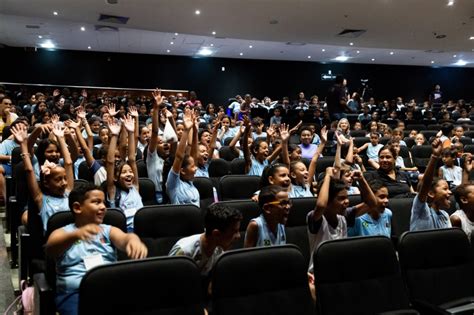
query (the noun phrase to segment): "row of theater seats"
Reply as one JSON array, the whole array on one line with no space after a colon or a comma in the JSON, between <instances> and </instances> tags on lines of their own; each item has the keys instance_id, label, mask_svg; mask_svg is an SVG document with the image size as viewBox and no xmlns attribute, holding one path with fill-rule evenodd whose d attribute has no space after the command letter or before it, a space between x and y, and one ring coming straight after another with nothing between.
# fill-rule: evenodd
<instances>
[{"instance_id":1,"label":"row of theater seats","mask_svg":"<svg viewBox=\"0 0 474 315\"><path fill-rule=\"evenodd\" d=\"M299 250L293 245L234 250L228 251L219 257L210 276L212 287L210 297L206 299L199 270L194 262L188 257L163 257L134 261L121 262L97 267L89 271L82 280L79 293L79 314L204 314L203 308L208 306L214 315L269 314L329 315L364 314L470 314L474 311L474 271L473 250L464 232L458 229L446 229L403 233L400 240L397 254L389 239L381 236L351 238L324 242L313 255L315 271L316 305L311 298L307 275L307 265ZM39 300L45 296L41 286L45 279L35 274Z\"/></svg>"}]
</instances>

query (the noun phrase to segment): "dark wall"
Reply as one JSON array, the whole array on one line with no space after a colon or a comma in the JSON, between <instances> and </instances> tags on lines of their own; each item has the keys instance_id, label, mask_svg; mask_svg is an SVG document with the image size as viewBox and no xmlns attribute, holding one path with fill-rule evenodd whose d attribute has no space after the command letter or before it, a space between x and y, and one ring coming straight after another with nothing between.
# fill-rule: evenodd
<instances>
[{"instance_id":1,"label":"dark wall","mask_svg":"<svg viewBox=\"0 0 474 315\"><path fill-rule=\"evenodd\" d=\"M301 62L211 58L198 58L158 55L107 53L83 51L26 51L22 48L2 48L0 52L2 63L0 74L0 81L12 82L140 88L153 88L195 90L203 102L225 103L228 98L240 94L249 93L259 98L267 96L277 100L286 95L295 100L298 91L304 91L307 97L316 93L322 100L332 82L321 81L321 74L331 70L333 74L343 74L348 80L349 91L357 91L360 87L360 79L369 78L377 99L392 99L400 95L406 99L415 97L419 103L428 95L434 84L440 84L445 98L474 100L473 82L474 68L444 68L405 66L375 65L340 63L323 64L314 62ZM221 71L221 67L225 67L225 72Z\"/></svg>"}]
</instances>

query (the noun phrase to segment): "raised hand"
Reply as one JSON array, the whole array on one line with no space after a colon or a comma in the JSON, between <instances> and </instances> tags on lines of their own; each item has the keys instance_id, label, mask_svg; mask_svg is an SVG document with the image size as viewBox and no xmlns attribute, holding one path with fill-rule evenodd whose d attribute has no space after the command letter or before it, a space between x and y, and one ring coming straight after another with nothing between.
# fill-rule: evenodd
<instances>
[{"instance_id":1,"label":"raised hand","mask_svg":"<svg viewBox=\"0 0 474 315\"><path fill-rule=\"evenodd\" d=\"M344 143L343 138L342 140L343 136L341 135L339 135L336 131L335 135L337 140L337 145L342 146Z\"/></svg>"},{"instance_id":2,"label":"raised hand","mask_svg":"<svg viewBox=\"0 0 474 315\"><path fill-rule=\"evenodd\" d=\"M51 124L42 124L41 126L40 124L41 132L44 134L48 134L52 132L53 125Z\"/></svg>"},{"instance_id":3,"label":"raised hand","mask_svg":"<svg viewBox=\"0 0 474 315\"><path fill-rule=\"evenodd\" d=\"M107 111L112 117L118 114L118 111L116 111L116 107L113 103L109 105L111 106L105 106L105 107Z\"/></svg>"},{"instance_id":4,"label":"raised hand","mask_svg":"<svg viewBox=\"0 0 474 315\"><path fill-rule=\"evenodd\" d=\"M121 128L121 126L120 121L117 120L113 118L111 118L110 117L108 126L110 131L113 135L117 135L118 136L120 132Z\"/></svg>"},{"instance_id":5,"label":"raised hand","mask_svg":"<svg viewBox=\"0 0 474 315\"><path fill-rule=\"evenodd\" d=\"M87 224L76 230L76 235L79 240L86 241L90 241L94 239L96 235L100 233L102 229L99 225L95 224Z\"/></svg>"},{"instance_id":6,"label":"raised hand","mask_svg":"<svg viewBox=\"0 0 474 315\"><path fill-rule=\"evenodd\" d=\"M185 109L185 112L183 116L183 121L185 129L190 130L193 126L193 114L191 110L189 109Z\"/></svg>"},{"instance_id":7,"label":"raised hand","mask_svg":"<svg viewBox=\"0 0 474 315\"><path fill-rule=\"evenodd\" d=\"M327 127L325 126L324 125L321 129L320 134L320 138L322 143L326 143L327 142L327 138L328 134Z\"/></svg>"},{"instance_id":8,"label":"raised hand","mask_svg":"<svg viewBox=\"0 0 474 315\"><path fill-rule=\"evenodd\" d=\"M53 114L55 115L52 115L51 120L51 122L53 125L59 122L59 116L57 114Z\"/></svg>"},{"instance_id":9,"label":"raised hand","mask_svg":"<svg viewBox=\"0 0 474 315\"><path fill-rule=\"evenodd\" d=\"M163 108L162 112L165 116L168 120L169 119L172 118L173 114L168 110L165 108Z\"/></svg>"},{"instance_id":10,"label":"raised hand","mask_svg":"<svg viewBox=\"0 0 474 315\"><path fill-rule=\"evenodd\" d=\"M266 131L268 136L271 137L273 137L275 134L275 128L272 124L272 126L269 126Z\"/></svg>"},{"instance_id":11,"label":"raised hand","mask_svg":"<svg viewBox=\"0 0 474 315\"><path fill-rule=\"evenodd\" d=\"M443 149L442 144L442 140L441 142L440 138L443 132L439 131L432 143L432 154L438 157L440 157Z\"/></svg>"},{"instance_id":12,"label":"raised hand","mask_svg":"<svg viewBox=\"0 0 474 315\"><path fill-rule=\"evenodd\" d=\"M164 101L165 98L166 97L161 95L161 89L157 88L152 92L153 99L154 97L155 102L154 106L158 108L161 106Z\"/></svg>"},{"instance_id":13,"label":"raised hand","mask_svg":"<svg viewBox=\"0 0 474 315\"><path fill-rule=\"evenodd\" d=\"M139 116L138 111L136 107L137 106L131 106L127 109L129 110L129 114L133 117L137 117Z\"/></svg>"},{"instance_id":14,"label":"raised hand","mask_svg":"<svg viewBox=\"0 0 474 315\"><path fill-rule=\"evenodd\" d=\"M81 93L81 94L83 98L87 98L88 96L87 92L84 88Z\"/></svg>"},{"instance_id":15,"label":"raised hand","mask_svg":"<svg viewBox=\"0 0 474 315\"><path fill-rule=\"evenodd\" d=\"M70 128L77 129L75 128L79 128L79 123L77 122L72 121L74 120L67 120L66 122L65 120L65 125Z\"/></svg>"},{"instance_id":16,"label":"raised hand","mask_svg":"<svg viewBox=\"0 0 474 315\"><path fill-rule=\"evenodd\" d=\"M133 133L134 131L135 125L134 118L129 114L121 121L123 122L125 127L127 131Z\"/></svg>"},{"instance_id":17,"label":"raised hand","mask_svg":"<svg viewBox=\"0 0 474 315\"><path fill-rule=\"evenodd\" d=\"M76 113L77 117L81 119L85 119L86 117L86 113L83 107L81 106L79 106L76 111Z\"/></svg>"},{"instance_id":18,"label":"raised hand","mask_svg":"<svg viewBox=\"0 0 474 315\"><path fill-rule=\"evenodd\" d=\"M53 129L52 131L55 136L59 138L65 137L64 136L64 131L61 124L58 122L53 124Z\"/></svg>"},{"instance_id":19,"label":"raised hand","mask_svg":"<svg viewBox=\"0 0 474 315\"><path fill-rule=\"evenodd\" d=\"M351 175L353 176L351 177L355 180L358 180L362 178L362 176L363 176L361 171L359 170L354 170Z\"/></svg>"},{"instance_id":20,"label":"raised hand","mask_svg":"<svg viewBox=\"0 0 474 315\"><path fill-rule=\"evenodd\" d=\"M27 130L25 125L23 124L18 124L12 127L11 128L11 132L14 136L17 142L21 144L22 143L28 138Z\"/></svg>"},{"instance_id":21,"label":"raised hand","mask_svg":"<svg viewBox=\"0 0 474 315\"><path fill-rule=\"evenodd\" d=\"M60 95L60 90L59 89L55 89L53 92L53 97L56 97Z\"/></svg>"},{"instance_id":22,"label":"raised hand","mask_svg":"<svg viewBox=\"0 0 474 315\"><path fill-rule=\"evenodd\" d=\"M280 136L283 142L284 141L288 141L290 137L289 126L285 124L282 124L280 127Z\"/></svg>"},{"instance_id":23,"label":"raised hand","mask_svg":"<svg viewBox=\"0 0 474 315\"><path fill-rule=\"evenodd\" d=\"M303 122L301 119L300 122L289 131L290 133L290 135L298 131L298 130L301 126L303 123Z\"/></svg>"},{"instance_id":24,"label":"raised hand","mask_svg":"<svg viewBox=\"0 0 474 315\"><path fill-rule=\"evenodd\" d=\"M332 167L328 167L327 169L326 167L326 175L330 176L332 178L337 178L337 175L336 177L338 170L336 168Z\"/></svg>"},{"instance_id":25,"label":"raised hand","mask_svg":"<svg viewBox=\"0 0 474 315\"><path fill-rule=\"evenodd\" d=\"M469 173L473 170L473 166L474 160L473 161L472 156L467 156L465 157L464 170Z\"/></svg>"}]
</instances>

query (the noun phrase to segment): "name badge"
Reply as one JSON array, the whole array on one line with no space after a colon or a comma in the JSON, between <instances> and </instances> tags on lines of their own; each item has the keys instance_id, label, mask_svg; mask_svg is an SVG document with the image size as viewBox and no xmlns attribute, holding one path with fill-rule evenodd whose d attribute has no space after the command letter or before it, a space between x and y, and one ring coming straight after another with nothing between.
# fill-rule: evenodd
<instances>
[{"instance_id":1,"label":"name badge","mask_svg":"<svg viewBox=\"0 0 474 315\"><path fill-rule=\"evenodd\" d=\"M97 266L103 265L105 263L101 254L94 254L96 255L87 256L83 257L83 260L86 270L89 270Z\"/></svg>"},{"instance_id":2,"label":"name badge","mask_svg":"<svg viewBox=\"0 0 474 315\"><path fill-rule=\"evenodd\" d=\"M124 211L125 215L127 218L132 217L134 216L138 209L136 208L128 208L130 209L125 209Z\"/></svg>"}]
</instances>

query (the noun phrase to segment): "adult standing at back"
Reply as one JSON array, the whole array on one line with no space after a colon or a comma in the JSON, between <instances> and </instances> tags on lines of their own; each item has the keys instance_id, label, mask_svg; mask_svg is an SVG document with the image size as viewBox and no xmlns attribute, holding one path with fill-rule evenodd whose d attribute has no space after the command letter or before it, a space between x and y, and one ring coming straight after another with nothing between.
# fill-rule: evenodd
<instances>
[{"instance_id":1,"label":"adult standing at back","mask_svg":"<svg viewBox=\"0 0 474 315\"><path fill-rule=\"evenodd\" d=\"M346 116L345 112L350 110L347 104L347 99L346 86L347 82L345 78L341 76L337 76L335 80L335 84L331 87L327 96L326 99L328 111L330 115L330 118L332 121L347 117Z\"/></svg>"}]
</instances>

